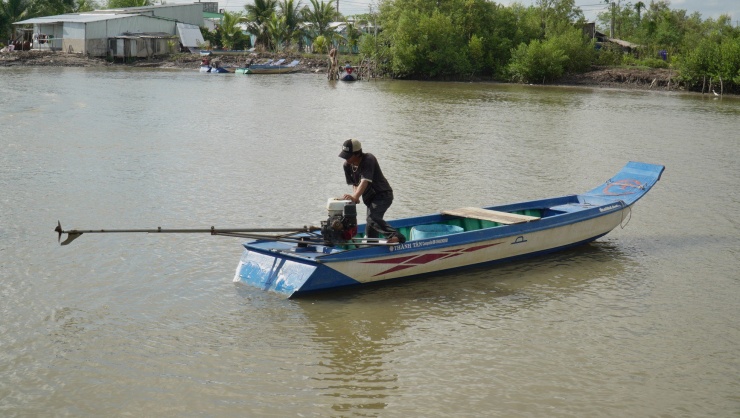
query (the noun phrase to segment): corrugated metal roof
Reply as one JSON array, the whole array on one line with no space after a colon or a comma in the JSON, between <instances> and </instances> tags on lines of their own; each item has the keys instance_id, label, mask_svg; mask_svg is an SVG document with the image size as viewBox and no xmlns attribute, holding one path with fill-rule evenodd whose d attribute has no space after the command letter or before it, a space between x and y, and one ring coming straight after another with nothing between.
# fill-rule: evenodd
<instances>
[{"instance_id":1,"label":"corrugated metal roof","mask_svg":"<svg viewBox=\"0 0 740 418\"><path fill-rule=\"evenodd\" d=\"M153 11L153 9L159 9L175 7L189 6L191 4L176 4L155 5L151 6L98 10L77 14L66 14L33 18L13 23L17 25L26 24L48 24L68 22L83 23L124 18L132 16L141 15L152 17L151 15L144 13Z\"/></svg>"},{"instance_id":2,"label":"corrugated metal roof","mask_svg":"<svg viewBox=\"0 0 740 418\"><path fill-rule=\"evenodd\" d=\"M149 38L175 38L178 36L169 33L161 32L145 32L137 33L129 32L125 32L120 35L111 37L117 39L126 39Z\"/></svg>"},{"instance_id":3,"label":"corrugated metal roof","mask_svg":"<svg viewBox=\"0 0 740 418\"><path fill-rule=\"evenodd\" d=\"M611 42L615 43L623 47L632 48L638 48L640 45L619 39L613 38L607 38L608 41Z\"/></svg>"},{"instance_id":4,"label":"corrugated metal roof","mask_svg":"<svg viewBox=\"0 0 740 418\"><path fill-rule=\"evenodd\" d=\"M127 18L133 15L101 14L62 14L64 15L59 15L33 18L13 23L14 25L29 24L49 24L69 22L78 23L84 23L107 20Z\"/></svg>"}]
</instances>

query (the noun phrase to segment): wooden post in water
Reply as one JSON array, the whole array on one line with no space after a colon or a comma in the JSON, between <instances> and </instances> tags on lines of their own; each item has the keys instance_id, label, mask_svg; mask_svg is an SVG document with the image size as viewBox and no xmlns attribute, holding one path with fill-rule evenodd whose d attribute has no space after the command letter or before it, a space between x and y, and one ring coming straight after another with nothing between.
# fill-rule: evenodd
<instances>
[{"instance_id":1,"label":"wooden post in water","mask_svg":"<svg viewBox=\"0 0 740 418\"><path fill-rule=\"evenodd\" d=\"M329 80L338 80L338 56L337 58L338 53L336 48L332 47L329 53L329 59L330 61L327 76Z\"/></svg>"}]
</instances>

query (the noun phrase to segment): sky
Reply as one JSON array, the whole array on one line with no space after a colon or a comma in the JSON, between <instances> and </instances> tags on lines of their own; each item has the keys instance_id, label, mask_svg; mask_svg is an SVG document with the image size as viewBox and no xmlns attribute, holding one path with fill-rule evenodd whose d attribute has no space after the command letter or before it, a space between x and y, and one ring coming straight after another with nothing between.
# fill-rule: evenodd
<instances>
[{"instance_id":1,"label":"sky","mask_svg":"<svg viewBox=\"0 0 740 418\"><path fill-rule=\"evenodd\" d=\"M670 9L686 9L688 13L699 12L704 20L710 18L716 19L722 14L730 14L734 26L740 26L740 0L670 0ZM345 15L368 13L372 5L376 11L379 0L339 0L339 11ZM595 21L597 14L608 9L608 5L602 0L575 0L576 6L581 7L588 21ZM243 10L244 4L253 3L253 0L219 0L219 8L234 12ZM497 4L508 5L518 2L526 6L533 4L535 0L494 0ZM194 0L169 0L168 3L192 3ZM640 0L621 0L623 4L628 1L634 3ZM310 0L301 0L301 4L310 4ZM648 5L651 0L641 0Z\"/></svg>"}]
</instances>

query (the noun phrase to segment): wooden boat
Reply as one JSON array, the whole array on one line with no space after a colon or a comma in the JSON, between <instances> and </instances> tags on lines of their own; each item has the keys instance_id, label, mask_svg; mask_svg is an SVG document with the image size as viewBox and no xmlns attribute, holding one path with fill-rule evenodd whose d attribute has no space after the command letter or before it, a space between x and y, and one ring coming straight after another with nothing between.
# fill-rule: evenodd
<instances>
[{"instance_id":1,"label":"wooden boat","mask_svg":"<svg viewBox=\"0 0 740 418\"><path fill-rule=\"evenodd\" d=\"M349 65L344 66L341 71L339 76L339 80L344 81L356 81L358 78L358 69Z\"/></svg>"},{"instance_id":2,"label":"wooden boat","mask_svg":"<svg viewBox=\"0 0 740 418\"><path fill-rule=\"evenodd\" d=\"M329 203L330 216L326 223L322 222L321 232L312 231L287 234L275 239L259 239L244 244L245 250L237 267L234 280L291 297L309 293L396 279L401 279L464 268L503 262L552 252L588 243L603 236L630 218L630 207L650 190L664 172L664 166L630 161L620 172L603 184L585 193L482 208L466 208L446 210L436 214L396 220L388 222L410 239L406 243L393 245L379 241L361 239L365 227L359 224L355 237L345 240L336 238L344 227L353 232L351 219L354 205L346 204L339 214Z\"/></svg>"},{"instance_id":3,"label":"wooden boat","mask_svg":"<svg viewBox=\"0 0 740 418\"><path fill-rule=\"evenodd\" d=\"M295 60L287 64L283 64L285 60L283 59L273 62L272 60L262 64L252 64L246 67L238 67L235 71L236 74L281 74L294 72L298 70L297 66L300 62L299 60Z\"/></svg>"}]
</instances>

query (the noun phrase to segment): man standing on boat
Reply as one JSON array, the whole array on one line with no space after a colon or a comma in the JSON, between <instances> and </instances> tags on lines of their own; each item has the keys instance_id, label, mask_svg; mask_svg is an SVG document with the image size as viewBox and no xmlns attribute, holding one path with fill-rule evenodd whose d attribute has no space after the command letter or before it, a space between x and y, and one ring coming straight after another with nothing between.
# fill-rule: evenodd
<instances>
[{"instance_id":1,"label":"man standing on boat","mask_svg":"<svg viewBox=\"0 0 740 418\"><path fill-rule=\"evenodd\" d=\"M345 160L343 167L347 184L353 185L353 194L344 194L343 199L359 203L360 195L367 208L366 231L367 238L378 238L380 232L388 239L387 243L404 243L406 238L382 219L393 201L393 191L388 181L384 176L374 155L369 153L363 153L360 141L356 139L348 139L343 144L339 157Z\"/></svg>"}]
</instances>

